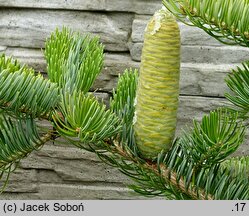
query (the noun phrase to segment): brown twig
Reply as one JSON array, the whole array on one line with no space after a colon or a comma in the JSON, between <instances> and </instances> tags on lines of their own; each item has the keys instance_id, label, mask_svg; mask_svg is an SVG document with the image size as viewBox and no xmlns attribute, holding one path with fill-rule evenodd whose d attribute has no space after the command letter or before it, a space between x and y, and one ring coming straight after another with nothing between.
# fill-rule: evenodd
<instances>
[{"instance_id":1,"label":"brown twig","mask_svg":"<svg viewBox=\"0 0 249 216\"><path fill-rule=\"evenodd\" d=\"M206 194L205 190L199 189L197 191L197 187L192 187L191 190L188 190L185 185L185 182L183 178L180 178L180 180L177 179L177 174L168 168L167 168L165 164L161 164L158 169L158 166L156 162L151 162L141 163L137 161L135 157L130 154L122 148L115 141L114 145L115 145L116 152L125 158L147 169L151 170L151 171L159 176L163 177L166 181L170 182L170 184L174 186L184 193L190 196L194 199L205 200L214 200L214 197L210 194Z\"/></svg>"}]
</instances>

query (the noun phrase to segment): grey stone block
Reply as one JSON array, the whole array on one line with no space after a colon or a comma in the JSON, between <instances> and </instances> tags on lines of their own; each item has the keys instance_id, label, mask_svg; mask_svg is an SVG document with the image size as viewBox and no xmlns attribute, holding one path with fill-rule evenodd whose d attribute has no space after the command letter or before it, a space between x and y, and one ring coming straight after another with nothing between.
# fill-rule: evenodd
<instances>
[{"instance_id":1,"label":"grey stone block","mask_svg":"<svg viewBox=\"0 0 249 216\"><path fill-rule=\"evenodd\" d=\"M99 160L95 154L86 152L69 146L52 146L45 146L42 150L37 152L33 152L29 157L21 161L20 166L25 169L30 169L47 170L55 172L57 177L57 181L70 182L83 182L99 183L103 182L108 183L116 183L121 184L130 182L127 177L117 171L116 169L104 164ZM50 176L52 177L51 182L53 182L53 176L50 171ZM43 172L44 175L47 172Z\"/></svg>"},{"instance_id":2,"label":"grey stone block","mask_svg":"<svg viewBox=\"0 0 249 216\"><path fill-rule=\"evenodd\" d=\"M0 46L13 46L17 47L40 48L44 47L45 40L56 27L61 28L64 26L69 27L75 31L78 31L82 33L91 33L100 36L101 40L104 44L106 50L115 51L128 51L127 43L131 29L133 15L128 13L112 13L108 14L102 13L96 13L73 11L30 10L20 10L0 9L1 18L0 39Z\"/></svg>"},{"instance_id":3,"label":"grey stone block","mask_svg":"<svg viewBox=\"0 0 249 216\"><path fill-rule=\"evenodd\" d=\"M36 170L29 170L21 169L17 168L15 171L10 174L10 178L7 186L5 190L5 192L26 193L33 193L38 191L37 183L38 181L37 174ZM1 194L0 197L1 199Z\"/></svg>"},{"instance_id":4,"label":"grey stone block","mask_svg":"<svg viewBox=\"0 0 249 216\"><path fill-rule=\"evenodd\" d=\"M224 46L224 44L223 44L212 37L205 32L203 30L193 26L186 25L180 22L178 22L180 31L181 33L181 44L184 45L192 45L194 46L198 45L203 46L207 45L210 46ZM151 16L140 15L136 15L132 25L132 32L131 41L135 43L144 41L144 33L146 26L149 21L151 17Z\"/></svg>"},{"instance_id":5,"label":"grey stone block","mask_svg":"<svg viewBox=\"0 0 249 216\"><path fill-rule=\"evenodd\" d=\"M34 0L14 0L10 1L0 0L0 7L7 7L34 8L57 9L77 10L102 11L110 11L131 12L141 14L153 14L157 10L161 8L161 0L128 0L124 1L116 0L72 0L68 1L54 0L53 1L47 0L40 1Z\"/></svg>"},{"instance_id":6,"label":"grey stone block","mask_svg":"<svg viewBox=\"0 0 249 216\"><path fill-rule=\"evenodd\" d=\"M41 184L39 185L40 189L40 193L38 195L39 199L54 199L77 200L75 199L80 200L84 199L91 200L97 200L102 199L100 200L131 199L145 199L144 197L140 196L128 189L124 187L111 187L103 185L104 186L87 186L76 184L70 184L72 185L64 184L54 184L50 183L52 184Z\"/></svg>"},{"instance_id":7,"label":"grey stone block","mask_svg":"<svg viewBox=\"0 0 249 216\"><path fill-rule=\"evenodd\" d=\"M249 58L249 49L245 47L233 46L216 47L212 46L197 46L187 45L181 47L181 62L184 63L199 63L220 64L224 64L241 63ZM141 61L141 58L143 43L129 43L129 46L132 59L136 61Z\"/></svg>"}]
</instances>

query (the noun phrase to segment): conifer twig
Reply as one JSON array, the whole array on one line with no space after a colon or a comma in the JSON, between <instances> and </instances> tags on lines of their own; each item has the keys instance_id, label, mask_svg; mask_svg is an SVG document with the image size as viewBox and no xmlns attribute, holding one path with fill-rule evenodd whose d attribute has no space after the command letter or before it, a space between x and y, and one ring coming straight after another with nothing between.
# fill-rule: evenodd
<instances>
[{"instance_id":1,"label":"conifer twig","mask_svg":"<svg viewBox=\"0 0 249 216\"><path fill-rule=\"evenodd\" d=\"M203 200L214 200L214 197L210 194L206 194L204 190L199 189L195 191L195 187L192 187L192 190L187 190L183 179L177 180L177 174L165 166L165 164L160 164L159 168L158 170L158 166L156 162L147 162L143 164L136 160L136 157L132 157L129 153L119 146L117 142L114 142L115 148L118 154L127 159L132 161L140 166L150 170L157 175L162 177L172 185L179 189L181 191L194 199Z\"/></svg>"}]
</instances>

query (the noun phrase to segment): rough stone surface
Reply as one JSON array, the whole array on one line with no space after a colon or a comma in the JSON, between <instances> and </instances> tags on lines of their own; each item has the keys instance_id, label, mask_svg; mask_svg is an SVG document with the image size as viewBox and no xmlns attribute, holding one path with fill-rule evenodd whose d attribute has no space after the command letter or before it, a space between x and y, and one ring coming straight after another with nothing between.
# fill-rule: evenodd
<instances>
[{"instance_id":1,"label":"rough stone surface","mask_svg":"<svg viewBox=\"0 0 249 216\"><path fill-rule=\"evenodd\" d=\"M21 161L20 166L25 169L30 169L47 170L55 172L60 179L67 182L87 182L100 183L102 182L118 184L127 183L128 181L121 173L117 173L115 169L109 166L105 165L99 160L98 161L94 154L84 154L78 159L73 155L77 153L77 149L68 146L64 147L59 147L49 146L49 150L47 145L41 151L32 153L28 158ZM63 155L58 157L62 151Z\"/></svg>"},{"instance_id":2,"label":"rough stone surface","mask_svg":"<svg viewBox=\"0 0 249 216\"><path fill-rule=\"evenodd\" d=\"M211 46L205 46L185 45L187 46L182 46L181 51L181 61L185 63L202 63L217 64L221 64L240 63L247 60L249 57L249 49L245 47L231 46L219 46L215 47ZM142 52L143 43L129 43L130 53L131 51L131 56L134 61L140 61Z\"/></svg>"},{"instance_id":3,"label":"rough stone surface","mask_svg":"<svg viewBox=\"0 0 249 216\"><path fill-rule=\"evenodd\" d=\"M204 46L202 45L217 46L224 46L224 44L223 44L211 37L206 33L202 30L198 28L193 26L189 26L182 23L178 22L181 35L181 44L184 45L199 45ZM144 38L144 31L146 27L147 23L151 17L152 16L136 15L132 25L132 33L131 38L132 42L143 42Z\"/></svg>"},{"instance_id":4,"label":"rough stone surface","mask_svg":"<svg viewBox=\"0 0 249 216\"><path fill-rule=\"evenodd\" d=\"M104 43L106 50L115 51L128 51L127 43L131 30L131 26L133 15L128 13L118 14L120 13L95 13L75 11L61 11L39 10L28 10L26 9L20 10L0 9L0 24L1 22L0 31L0 45L9 46L35 48L43 48L45 40L55 28L62 28L63 26L67 26L76 31L83 33L92 33L101 37L101 41ZM47 21L49 20L54 20L51 22Z\"/></svg>"},{"instance_id":5,"label":"rough stone surface","mask_svg":"<svg viewBox=\"0 0 249 216\"><path fill-rule=\"evenodd\" d=\"M1 194L0 199L1 200L34 200L39 199L39 193L18 193L10 192L12 193L5 192Z\"/></svg>"},{"instance_id":6,"label":"rough stone surface","mask_svg":"<svg viewBox=\"0 0 249 216\"><path fill-rule=\"evenodd\" d=\"M40 192L38 195L38 199L55 199L80 200L84 199L91 200L101 199L102 200L112 200L119 199L123 200L128 199L145 199L145 198L136 194L130 190L125 187L121 187L105 186L106 185L100 186L87 186L76 184L55 184L49 183L51 184L40 184Z\"/></svg>"},{"instance_id":7,"label":"rough stone surface","mask_svg":"<svg viewBox=\"0 0 249 216\"><path fill-rule=\"evenodd\" d=\"M33 170L20 169L18 169L10 175L9 183L5 191L6 192L25 193L33 193L38 191L38 185L37 170L31 169Z\"/></svg>"},{"instance_id":8,"label":"rough stone surface","mask_svg":"<svg viewBox=\"0 0 249 216\"><path fill-rule=\"evenodd\" d=\"M65 0L67 1L56 0L50 1L52 0L24 0L26 1L20 0L0 0L0 7L5 7L36 8L54 9L75 10L81 10L86 11L84 10L95 11L112 11L127 12L131 12L139 14L153 14L157 10L161 8L161 0L128 0L124 1L116 0Z\"/></svg>"}]
</instances>

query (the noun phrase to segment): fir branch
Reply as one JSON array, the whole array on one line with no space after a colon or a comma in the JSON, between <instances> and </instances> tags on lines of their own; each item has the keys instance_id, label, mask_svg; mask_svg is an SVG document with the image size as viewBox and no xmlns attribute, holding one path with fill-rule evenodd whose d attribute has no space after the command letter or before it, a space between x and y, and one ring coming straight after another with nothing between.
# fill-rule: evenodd
<instances>
[{"instance_id":1,"label":"fir branch","mask_svg":"<svg viewBox=\"0 0 249 216\"><path fill-rule=\"evenodd\" d=\"M71 92L75 91L80 91L84 93L87 93L93 84L97 76L100 72L103 66L103 60L104 56L103 51L104 47L100 42L98 37L92 37L89 35L82 35L78 33L72 33L68 28L64 28L60 31L57 29L47 40L45 46L45 50L44 54L48 65L48 74L49 78L52 82L56 82L62 88L64 88Z\"/></svg>"},{"instance_id":2,"label":"fir branch","mask_svg":"<svg viewBox=\"0 0 249 216\"><path fill-rule=\"evenodd\" d=\"M183 177L179 179L179 178L176 172L173 172L163 164L161 164L160 167L160 172L158 172L158 175L161 175L168 181L180 190L185 193L192 198L196 200L214 200L214 196L210 194L207 194L202 188L201 190L194 187L191 188L191 190L188 190L186 186L186 182ZM151 171L152 169L154 167L151 167ZM170 178L167 177L171 176L170 177Z\"/></svg>"},{"instance_id":3,"label":"fir branch","mask_svg":"<svg viewBox=\"0 0 249 216\"><path fill-rule=\"evenodd\" d=\"M83 37L78 34L73 40L74 44L71 47L70 52L68 58L65 62L65 65L62 66L62 73L61 86L71 92L76 91L74 90L80 91L86 94L92 86L96 78L99 74L102 69L103 65L103 60L104 56L103 51L103 45L99 41L99 37L92 37L92 38L88 35Z\"/></svg>"},{"instance_id":4,"label":"fir branch","mask_svg":"<svg viewBox=\"0 0 249 216\"><path fill-rule=\"evenodd\" d=\"M131 148L135 148L136 148L134 134L134 132L132 128L135 110L137 82L138 82L138 72L139 71L130 69L131 70L125 70L123 74L118 76L120 77L119 78L116 90L113 90L113 96L110 101L110 110L116 114L122 120L121 125L122 123L122 128L121 133L115 138L119 141L120 145L125 144L129 146ZM137 152L135 151L137 150L133 149L133 152Z\"/></svg>"},{"instance_id":5,"label":"fir branch","mask_svg":"<svg viewBox=\"0 0 249 216\"><path fill-rule=\"evenodd\" d=\"M148 193L143 194L145 195L155 195L155 193L153 194L152 191L157 191L157 193L165 195L173 194L176 195L172 198L179 197L180 193L184 198L188 197L188 199L196 199L211 200L215 198L211 194L207 194L203 189L197 189L193 186L190 191L187 189L185 181L183 177L179 178L179 175L170 168L164 163L160 163L149 161L145 161L140 158L136 157L129 149L125 149L120 146L118 142L112 142L113 146L110 146L110 143L106 143L107 152L111 152L111 156L106 154L106 152L98 152L96 149L95 152L105 162L109 161L109 165L117 167L120 171L129 176L139 184L141 184L144 191L146 188L146 184L143 183L145 175L154 176L155 180L158 184L153 188L155 189L151 188L146 191L152 190ZM136 189L134 185L130 188ZM151 182L148 182L150 187L152 182ZM124 161L128 161L125 164Z\"/></svg>"},{"instance_id":6,"label":"fir branch","mask_svg":"<svg viewBox=\"0 0 249 216\"><path fill-rule=\"evenodd\" d=\"M185 156L187 156L190 161L194 163L195 171L202 167L210 167L215 164L222 162L228 156L235 152L242 143L244 139L245 132L245 128L242 123L238 121L237 113L230 113L226 110L220 109L209 113L210 114L203 117L201 123L194 121L194 128L190 134L185 132L185 135L179 140L179 144L183 150Z\"/></svg>"},{"instance_id":7,"label":"fir branch","mask_svg":"<svg viewBox=\"0 0 249 216\"><path fill-rule=\"evenodd\" d=\"M26 66L21 67L17 61L12 61L12 58L6 58L3 54L0 59L0 98L0 107L6 111L13 112L18 115L19 114L24 113L37 117L48 115L55 106L58 101L58 88L56 84L52 83L47 80L45 80L41 74L35 75L34 70L29 68Z\"/></svg>"},{"instance_id":8,"label":"fir branch","mask_svg":"<svg viewBox=\"0 0 249 216\"><path fill-rule=\"evenodd\" d=\"M55 111L53 115L54 126L57 131L63 136L67 138L78 138L78 141L85 143L86 142L98 142L103 140L114 136L120 131L121 127L119 124L120 120L115 114L106 109L105 105L98 102L94 96L90 95L85 95L83 92L79 93L75 90L72 94L68 92L61 91L61 101L58 106L58 111Z\"/></svg>"},{"instance_id":9,"label":"fir branch","mask_svg":"<svg viewBox=\"0 0 249 216\"><path fill-rule=\"evenodd\" d=\"M1 147L0 158L0 169L1 169L9 164L16 163L21 159L25 157L34 150L38 150L42 145L52 139L53 135L54 135L53 131L48 132L40 136L37 131L36 126L33 119L27 118L26 120L22 119L16 120L4 117L1 117L0 122L0 143Z\"/></svg>"},{"instance_id":10,"label":"fir branch","mask_svg":"<svg viewBox=\"0 0 249 216\"><path fill-rule=\"evenodd\" d=\"M52 139L54 135L53 131L49 131L45 134L40 135L37 130L34 120L31 118L21 119L15 120L5 116L0 116L0 150L1 148L0 155L0 180L3 181L0 192L2 192L6 186L11 172L13 172L19 164L20 160L28 156L32 152L41 148L44 144Z\"/></svg>"},{"instance_id":11,"label":"fir branch","mask_svg":"<svg viewBox=\"0 0 249 216\"><path fill-rule=\"evenodd\" d=\"M247 185L249 182L249 157L248 155L246 156L242 156L232 157L224 161L221 165L225 168L229 167L230 170L232 174L235 178L239 178L244 179L247 181Z\"/></svg>"},{"instance_id":12,"label":"fir branch","mask_svg":"<svg viewBox=\"0 0 249 216\"><path fill-rule=\"evenodd\" d=\"M242 67L237 67L237 69L233 70L232 71L225 80L226 84L230 88L231 92L229 93L225 93L225 97L234 105L231 109L232 110L239 113L239 117L240 117L245 120L249 118L249 62L244 62Z\"/></svg>"},{"instance_id":13,"label":"fir branch","mask_svg":"<svg viewBox=\"0 0 249 216\"><path fill-rule=\"evenodd\" d=\"M8 58L4 55L6 54L2 54L0 57L0 71L2 71L8 69L9 72L12 73L18 71L22 68L21 64L16 60L14 60L10 57Z\"/></svg>"},{"instance_id":14,"label":"fir branch","mask_svg":"<svg viewBox=\"0 0 249 216\"><path fill-rule=\"evenodd\" d=\"M51 81L52 82L59 83L61 79L63 72L62 70L66 60L67 60L70 52L71 46L73 42L73 33L67 28L63 28L61 31L57 28L46 41L45 46L44 54L47 64L47 72L48 76Z\"/></svg>"},{"instance_id":15,"label":"fir branch","mask_svg":"<svg viewBox=\"0 0 249 216\"><path fill-rule=\"evenodd\" d=\"M243 180L232 175L231 171L231 167L224 168L220 163L214 164L210 167L202 167L198 169L195 168L195 164L189 160L189 156L184 154L184 151L178 143L175 143L170 151L163 160L164 164L168 167L168 169L176 173L176 180L178 181L182 180L187 191L194 191L199 200L203 194L203 193L199 191L204 191L204 195L208 194L212 195L215 200L219 199L224 200L245 199L249 199L249 190L248 183L245 184ZM231 193L230 188L236 188L238 193Z\"/></svg>"},{"instance_id":16,"label":"fir branch","mask_svg":"<svg viewBox=\"0 0 249 216\"><path fill-rule=\"evenodd\" d=\"M202 29L210 35L218 40L223 43L228 44L238 44L242 46L249 46L249 0L163 0L163 3L178 19L187 24L186 19L196 26Z\"/></svg>"}]
</instances>

